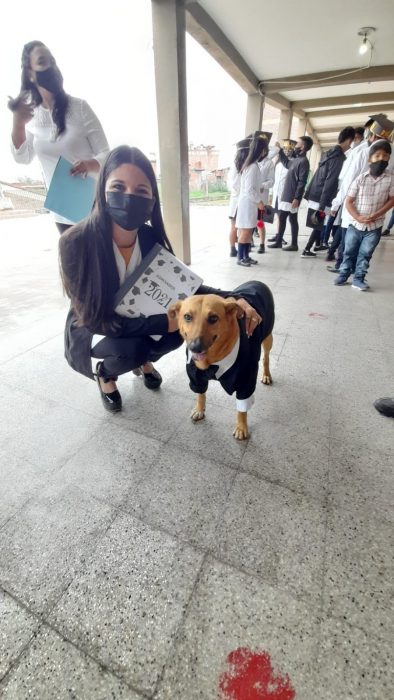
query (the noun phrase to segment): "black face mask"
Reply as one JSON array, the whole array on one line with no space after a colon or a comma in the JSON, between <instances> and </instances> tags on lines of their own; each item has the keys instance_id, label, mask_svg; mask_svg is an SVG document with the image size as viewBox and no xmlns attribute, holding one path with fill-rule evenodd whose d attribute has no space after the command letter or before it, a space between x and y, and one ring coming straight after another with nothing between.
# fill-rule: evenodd
<instances>
[{"instance_id":1,"label":"black face mask","mask_svg":"<svg viewBox=\"0 0 394 700\"><path fill-rule=\"evenodd\" d=\"M57 93L62 89L63 85L63 80L60 72L58 68L54 66L52 66L47 69L43 71L37 71L36 76L37 84L41 87L47 90L53 94Z\"/></svg>"},{"instance_id":2,"label":"black face mask","mask_svg":"<svg viewBox=\"0 0 394 700\"><path fill-rule=\"evenodd\" d=\"M370 163L369 167L369 171L372 176L377 177L383 174L388 165L388 161L378 161L376 162Z\"/></svg>"},{"instance_id":3,"label":"black face mask","mask_svg":"<svg viewBox=\"0 0 394 700\"><path fill-rule=\"evenodd\" d=\"M299 147L295 147L293 153L294 157L298 157L298 156L302 155L303 152L301 148Z\"/></svg>"},{"instance_id":4,"label":"black face mask","mask_svg":"<svg viewBox=\"0 0 394 700\"><path fill-rule=\"evenodd\" d=\"M137 229L150 219L155 202L154 198L151 199L141 196L129 194L125 194L122 192L106 192L106 210L112 220L122 228L129 231Z\"/></svg>"}]
</instances>

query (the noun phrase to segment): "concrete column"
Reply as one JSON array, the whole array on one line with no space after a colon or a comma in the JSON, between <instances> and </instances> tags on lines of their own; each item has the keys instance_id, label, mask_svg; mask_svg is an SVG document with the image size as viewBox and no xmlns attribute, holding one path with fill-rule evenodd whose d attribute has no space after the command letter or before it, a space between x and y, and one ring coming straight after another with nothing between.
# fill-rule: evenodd
<instances>
[{"instance_id":1,"label":"concrete column","mask_svg":"<svg viewBox=\"0 0 394 700\"><path fill-rule=\"evenodd\" d=\"M245 136L250 134L257 130L261 130L262 122L263 118L264 104L264 97L257 93L254 94L248 94L247 99L247 108L245 128Z\"/></svg>"},{"instance_id":2,"label":"concrete column","mask_svg":"<svg viewBox=\"0 0 394 700\"><path fill-rule=\"evenodd\" d=\"M298 132L297 137L307 135L307 120L305 119L299 119L298 128Z\"/></svg>"},{"instance_id":3,"label":"concrete column","mask_svg":"<svg viewBox=\"0 0 394 700\"><path fill-rule=\"evenodd\" d=\"M187 108L186 81L185 25L185 0L152 0L153 40L160 157L161 187L164 219L167 233L177 255L186 263L190 263L189 177L188 161Z\"/></svg>"},{"instance_id":4,"label":"concrete column","mask_svg":"<svg viewBox=\"0 0 394 700\"><path fill-rule=\"evenodd\" d=\"M280 118L278 132L278 141L290 138L292 119L293 115L292 110L288 110L282 109L280 113Z\"/></svg>"}]
</instances>

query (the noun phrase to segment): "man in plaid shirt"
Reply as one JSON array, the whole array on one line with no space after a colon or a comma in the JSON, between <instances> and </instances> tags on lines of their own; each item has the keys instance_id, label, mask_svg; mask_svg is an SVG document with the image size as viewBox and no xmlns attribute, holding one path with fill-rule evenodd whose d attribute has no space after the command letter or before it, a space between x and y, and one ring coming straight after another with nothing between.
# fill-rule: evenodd
<instances>
[{"instance_id":1,"label":"man in plaid shirt","mask_svg":"<svg viewBox=\"0 0 394 700\"><path fill-rule=\"evenodd\" d=\"M378 140L369 148L369 171L358 176L350 186L345 204L353 220L347 230L343 260L339 270L339 274L334 284L340 286L346 284L349 276L354 269L352 287L361 291L365 291L370 288L364 279L368 269L370 260L381 236L385 213L394 206L394 175L386 171L392 149L390 143L385 140Z\"/></svg>"}]
</instances>

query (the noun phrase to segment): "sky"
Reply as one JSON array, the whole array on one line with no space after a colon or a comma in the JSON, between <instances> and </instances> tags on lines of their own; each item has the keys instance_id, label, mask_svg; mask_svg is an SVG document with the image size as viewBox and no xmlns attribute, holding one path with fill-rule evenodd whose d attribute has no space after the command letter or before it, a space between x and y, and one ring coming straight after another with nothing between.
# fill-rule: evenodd
<instances>
[{"instance_id":1,"label":"sky","mask_svg":"<svg viewBox=\"0 0 394 700\"><path fill-rule=\"evenodd\" d=\"M20 86L20 62L23 44L37 38L47 45L53 54L63 74L65 90L70 94L87 100L101 121L111 148L122 143L137 146L147 154L158 153L158 142L154 76L151 8L151 0L122 0L112 3L107 0L68 0L67 4L46 0L35 3L20 0L14 3L7 3L7 9L2 11L0 30L0 103L0 180L10 181L21 176L40 177L40 169L37 160L30 166L15 165L9 146L12 118L11 112L7 108L7 95L16 96ZM220 150L220 166L230 165L234 155L234 143L243 137L246 112L246 95L232 78L187 34L188 134L189 143L214 145Z\"/></svg>"}]
</instances>

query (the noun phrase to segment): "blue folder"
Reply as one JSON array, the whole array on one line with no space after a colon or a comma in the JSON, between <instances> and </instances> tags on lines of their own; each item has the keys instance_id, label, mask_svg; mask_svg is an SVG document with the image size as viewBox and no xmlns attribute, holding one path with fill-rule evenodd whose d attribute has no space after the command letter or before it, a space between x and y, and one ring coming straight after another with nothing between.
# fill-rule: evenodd
<instances>
[{"instance_id":1,"label":"blue folder","mask_svg":"<svg viewBox=\"0 0 394 700\"><path fill-rule=\"evenodd\" d=\"M44 204L44 207L57 214L75 223L80 221L90 214L94 200L96 188L96 180L89 176L83 177L80 175L71 175L72 164L62 157L60 157L55 169L47 194Z\"/></svg>"}]
</instances>

